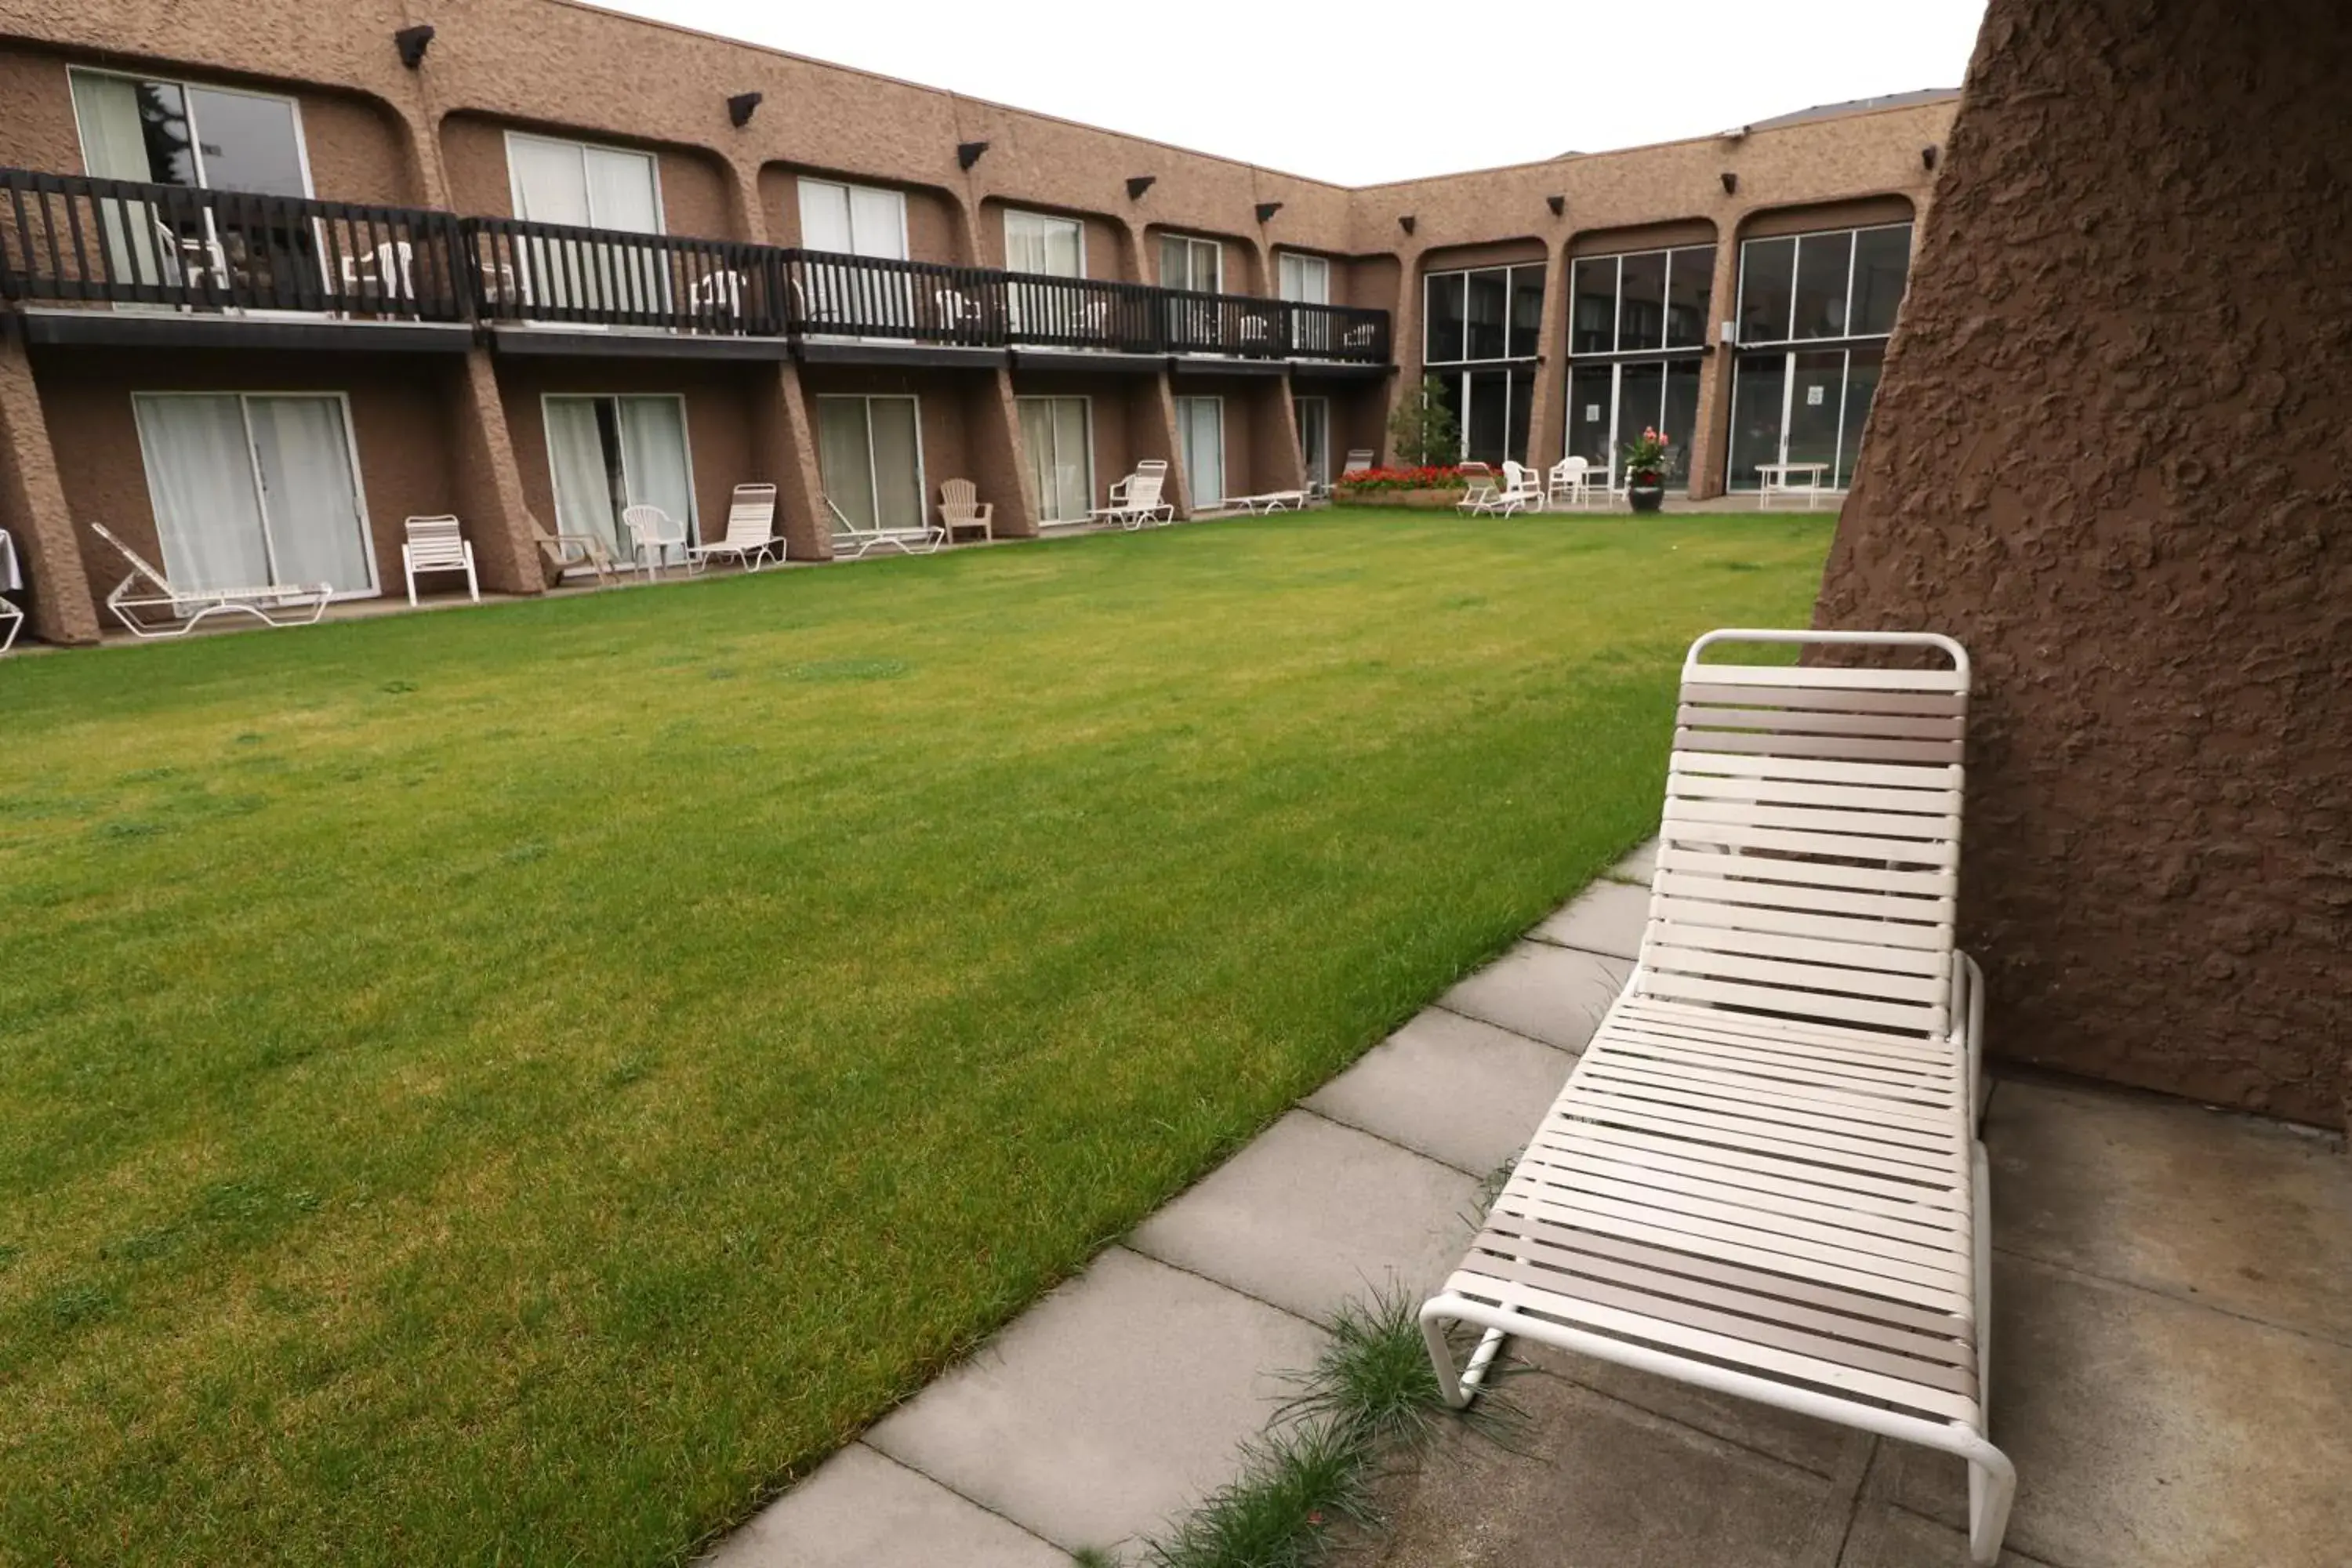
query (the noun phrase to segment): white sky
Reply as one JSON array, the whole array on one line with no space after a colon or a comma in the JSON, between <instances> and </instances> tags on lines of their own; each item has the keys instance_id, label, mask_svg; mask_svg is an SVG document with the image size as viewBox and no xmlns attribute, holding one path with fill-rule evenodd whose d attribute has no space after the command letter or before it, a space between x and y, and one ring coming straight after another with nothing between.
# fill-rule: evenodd
<instances>
[{"instance_id":1,"label":"white sky","mask_svg":"<svg viewBox=\"0 0 2352 1568\"><path fill-rule=\"evenodd\" d=\"M1983 13L1984 0L1441 0L1347 5L1306 0L1187 0L1170 7L1125 0L597 0L611 7L1294 173L1355 185L1696 136L1821 103L1960 83Z\"/></svg>"}]
</instances>

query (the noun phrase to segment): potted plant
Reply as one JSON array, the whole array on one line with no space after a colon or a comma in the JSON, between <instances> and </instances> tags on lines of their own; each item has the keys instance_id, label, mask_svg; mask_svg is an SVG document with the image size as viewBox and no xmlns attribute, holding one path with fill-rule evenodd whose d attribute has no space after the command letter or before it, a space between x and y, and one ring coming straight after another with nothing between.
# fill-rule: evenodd
<instances>
[{"instance_id":1,"label":"potted plant","mask_svg":"<svg viewBox=\"0 0 2352 1568\"><path fill-rule=\"evenodd\" d=\"M1664 494L1664 470L1666 463L1667 441L1654 428L1645 427L1639 438L1625 443L1621 449L1621 461L1628 477L1626 494L1631 510L1637 513L1659 511Z\"/></svg>"}]
</instances>

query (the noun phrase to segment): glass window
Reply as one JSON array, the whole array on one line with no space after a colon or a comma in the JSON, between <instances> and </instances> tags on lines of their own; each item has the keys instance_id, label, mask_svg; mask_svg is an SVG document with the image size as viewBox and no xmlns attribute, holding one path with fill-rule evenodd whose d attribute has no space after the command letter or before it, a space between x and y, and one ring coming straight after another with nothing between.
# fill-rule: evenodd
<instances>
[{"instance_id":1,"label":"glass window","mask_svg":"<svg viewBox=\"0 0 2352 1568\"><path fill-rule=\"evenodd\" d=\"M1328 258L1286 251L1277 254L1278 297L1286 300L1328 305L1330 301L1330 267Z\"/></svg>"},{"instance_id":2,"label":"glass window","mask_svg":"<svg viewBox=\"0 0 2352 1568\"><path fill-rule=\"evenodd\" d=\"M1791 463L1816 463L1823 465L1822 478L1825 482L1834 468L1841 420L1845 356L1842 351L1827 350L1794 354L1790 395L1785 460Z\"/></svg>"},{"instance_id":3,"label":"glass window","mask_svg":"<svg viewBox=\"0 0 2352 1568\"><path fill-rule=\"evenodd\" d=\"M1843 489L1851 483L1861 447L1866 420L1883 367L1884 348L1856 348L1849 355L1849 360L1835 487Z\"/></svg>"},{"instance_id":4,"label":"glass window","mask_svg":"<svg viewBox=\"0 0 2352 1568\"><path fill-rule=\"evenodd\" d=\"M1465 357L1473 361L1505 358L1508 289L1507 268L1475 270L1467 275L1467 294Z\"/></svg>"},{"instance_id":5,"label":"glass window","mask_svg":"<svg viewBox=\"0 0 2352 1568\"><path fill-rule=\"evenodd\" d=\"M1794 274L1796 242L1792 237L1745 241L1742 246L1738 336L1742 343L1786 341L1790 335L1790 295Z\"/></svg>"},{"instance_id":6,"label":"glass window","mask_svg":"<svg viewBox=\"0 0 2352 1568\"><path fill-rule=\"evenodd\" d=\"M1912 235L1910 224L1859 231L1855 237L1852 334L1875 335L1890 333L1906 288Z\"/></svg>"},{"instance_id":7,"label":"glass window","mask_svg":"<svg viewBox=\"0 0 2352 1568\"><path fill-rule=\"evenodd\" d=\"M185 95L195 132L208 188L299 197L309 195L294 103L287 99L194 87Z\"/></svg>"},{"instance_id":8,"label":"glass window","mask_svg":"<svg viewBox=\"0 0 2352 1568\"><path fill-rule=\"evenodd\" d=\"M68 74L86 172L97 177L300 197L310 195L297 103L286 97L75 70Z\"/></svg>"},{"instance_id":9,"label":"glass window","mask_svg":"<svg viewBox=\"0 0 2352 1568\"><path fill-rule=\"evenodd\" d=\"M1640 437L1645 429L1656 429L1661 423L1665 366L1662 361L1621 363L1615 439L1616 452ZM1622 479L1622 473L1612 470L1612 478Z\"/></svg>"},{"instance_id":10,"label":"glass window","mask_svg":"<svg viewBox=\"0 0 2352 1568\"><path fill-rule=\"evenodd\" d=\"M1848 336L1847 304L1853 248L1853 231L1804 235L1798 240L1793 330L1791 335L1799 339Z\"/></svg>"},{"instance_id":11,"label":"glass window","mask_svg":"<svg viewBox=\"0 0 2352 1568\"><path fill-rule=\"evenodd\" d=\"M1622 258L1618 315L1618 347L1620 351L1652 350L1663 347L1666 283L1666 253L1661 251L1628 255Z\"/></svg>"},{"instance_id":12,"label":"glass window","mask_svg":"<svg viewBox=\"0 0 2352 1568\"><path fill-rule=\"evenodd\" d=\"M1467 275L1463 273L1430 274L1425 282L1425 362L1432 363L1455 363L1465 357L1464 352L1465 303Z\"/></svg>"},{"instance_id":13,"label":"glass window","mask_svg":"<svg viewBox=\"0 0 2352 1568\"><path fill-rule=\"evenodd\" d=\"M1572 366L1570 376L1567 454L1583 458L1591 466L1606 473L1609 467L1613 427L1614 365L1603 363Z\"/></svg>"},{"instance_id":14,"label":"glass window","mask_svg":"<svg viewBox=\"0 0 2352 1568\"><path fill-rule=\"evenodd\" d=\"M1463 413L1462 389L1463 374L1457 372L1433 377L1436 390L1434 401L1448 413L1456 435L1457 444L1463 440L1465 427Z\"/></svg>"},{"instance_id":15,"label":"glass window","mask_svg":"<svg viewBox=\"0 0 2352 1568\"><path fill-rule=\"evenodd\" d=\"M1497 465L1512 456L1509 447L1509 373L1499 370L1471 373L1469 376L1469 410L1465 431L1465 455L1468 459Z\"/></svg>"},{"instance_id":16,"label":"glass window","mask_svg":"<svg viewBox=\"0 0 2352 1568\"><path fill-rule=\"evenodd\" d=\"M1003 213L1006 269L1013 272L1076 279L1084 275L1082 226L1075 219L1009 209Z\"/></svg>"},{"instance_id":17,"label":"glass window","mask_svg":"<svg viewBox=\"0 0 2352 1568\"><path fill-rule=\"evenodd\" d=\"M1176 235L1162 235L1160 246L1160 284L1166 288L1210 293L1222 292L1222 245L1217 241Z\"/></svg>"},{"instance_id":18,"label":"glass window","mask_svg":"<svg viewBox=\"0 0 2352 1568\"><path fill-rule=\"evenodd\" d=\"M1669 482L1687 485L1691 478L1690 456L1696 428L1701 377L1699 362L1682 358L1665 365L1664 407L1659 428L1668 442L1665 476Z\"/></svg>"},{"instance_id":19,"label":"glass window","mask_svg":"<svg viewBox=\"0 0 2352 1568\"><path fill-rule=\"evenodd\" d=\"M1579 258L1572 268L1572 309L1570 353L1602 353L1613 351L1616 311L1615 299L1619 258L1613 256Z\"/></svg>"},{"instance_id":20,"label":"glass window","mask_svg":"<svg viewBox=\"0 0 2352 1568\"><path fill-rule=\"evenodd\" d=\"M1540 265L1516 266L1510 269L1511 297L1507 353L1511 358L1535 358L1539 352L1545 268Z\"/></svg>"},{"instance_id":21,"label":"glass window","mask_svg":"<svg viewBox=\"0 0 2352 1568\"><path fill-rule=\"evenodd\" d=\"M1781 426L1788 354L1777 352L1764 354L1741 356L1736 365L1727 482L1732 489L1755 489L1759 483L1757 464L1780 461Z\"/></svg>"},{"instance_id":22,"label":"glass window","mask_svg":"<svg viewBox=\"0 0 2352 1568\"><path fill-rule=\"evenodd\" d=\"M1672 251L1666 302L1665 346L1669 348L1704 346L1711 303L1711 287L1716 251L1712 247L1691 247Z\"/></svg>"},{"instance_id":23,"label":"glass window","mask_svg":"<svg viewBox=\"0 0 2352 1568\"><path fill-rule=\"evenodd\" d=\"M827 500L858 530L910 530L922 527L925 507L919 435L919 405L914 396L824 395L817 398L820 471Z\"/></svg>"}]
</instances>

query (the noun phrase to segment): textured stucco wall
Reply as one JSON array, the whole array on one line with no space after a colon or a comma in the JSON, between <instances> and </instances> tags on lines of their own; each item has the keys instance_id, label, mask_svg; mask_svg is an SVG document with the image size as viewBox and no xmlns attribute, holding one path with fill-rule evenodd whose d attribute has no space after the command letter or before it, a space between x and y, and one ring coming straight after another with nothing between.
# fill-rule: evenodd
<instances>
[{"instance_id":1,"label":"textured stucco wall","mask_svg":"<svg viewBox=\"0 0 2352 1568\"><path fill-rule=\"evenodd\" d=\"M1992 1L1817 613L1825 626L1933 626L1963 638L1978 660L1962 907L1969 942L1988 963L1993 1048L2011 1057L2326 1124L2344 1121L2352 1007L2352 148L2346 136L2352 14L2326 0L2286 0L2252 12L2214 0Z\"/></svg>"}]
</instances>

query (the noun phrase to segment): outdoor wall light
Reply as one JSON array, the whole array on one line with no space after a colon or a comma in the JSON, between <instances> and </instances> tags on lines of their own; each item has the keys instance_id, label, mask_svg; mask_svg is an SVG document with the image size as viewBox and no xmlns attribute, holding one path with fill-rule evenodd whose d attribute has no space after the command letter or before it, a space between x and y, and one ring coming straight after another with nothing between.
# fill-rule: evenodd
<instances>
[{"instance_id":1,"label":"outdoor wall light","mask_svg":"<svg viewBox=\"0 0 2352 1568\"><path fill-rule=\"evenodd\" d=\"M731 126L740 129L747 125L752 117L754 111L763 100L763 95L756 90L732 95L725 100Z\"/></svg>"},{"instance_id":2,"label":"outdoor wall light","mask_svg":"<svg viewBox=\"0 0 2352 1568\"><path fill-rule=\"evenodd\" d=\"M1262 226L1268 222L1285 205L1280 202L1260 202L1255 208L1257 222Z\"/></svg>"},{"instance_id":3,"label":"outdoor wall light","mask_svg":"<svg viewBox=\"0 0 2352 1568\"><path fill-rule=\"evenodd\" d=\"M413 70L419 68L425 58L428 46L436 36L436 29L430 25L418 25L398 29L392 37L404 67Z\"/></svg>"},{"instance_id":4,"label":"outdoor wall light","mask_svg":"<svg viewBox=\"0 0 2352 1568\"><path fill-rule=\"evenodd\" d=\"M1125 183L1127 192L1131 201L1138 200L1156 184L1156 176L1144 175L1127 178Z\"/></svg>"},{"instance_id":5,"label":"outdoor wall light","mask_svg":"<svg viewBox=\"0 0 2352 1568\"><path fill-rule=\"evenodd\" d=\"M1920 149L1920 155L1924 169L1933 171L1937 166L1938 159L1938 148L1932 144Z\"/></svg>"},{"instance_id":6,"label":"outdoor wall light","mask_svg":"<svg viewBox=\"0 0 2352 1568\"><path fill-rule=\"evenodd\" d=\"M1417 220L1415 216L1407 215L1400 216L1398 221L1402 231L1409 236L1414 233Z\"/></svg>"},{"instance_id":7,"label":"outdoor wall light","mask_svg":"<svg viewBox=\"0 0 2352 1568\"><path fill-rule=\"evenodd\" d=\"M1738 174L1729 171L1724 171L1719 176L1723 190L1727 194L1736 194L1738 184Z\"/></svg>"},{"instance_id":8,"label":"outdoor wall light","mask_svg":"<svg viewBox=\"0 0 2352 1568\"><path fill-rule=\"evenodd\" d=\"M957 158L961 170L969 172L992 144L986 141L959 142L957 149Z\"/></svg>"},{"instance_id":9,"label":"outdoor wall light","mask_svg":"<svg viewBox=\"0 0 2352 1568\"><path fill-rule=\"evenodd\" d=\"M1556 217L1564 214L1565 201L1564 195L1552 195L1546 197L1546 204L1551 214Z\"/></svg>"}]
</instances>

